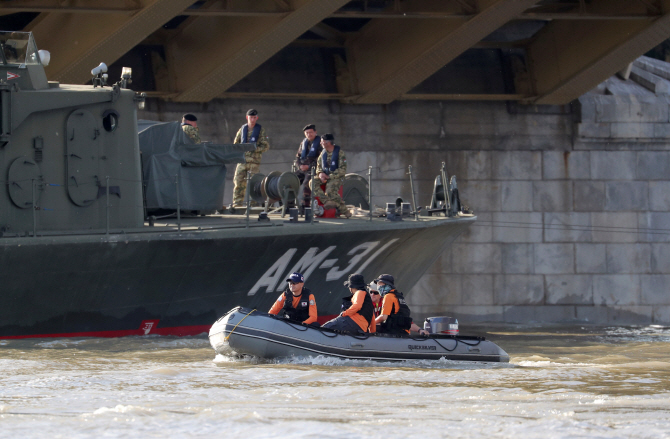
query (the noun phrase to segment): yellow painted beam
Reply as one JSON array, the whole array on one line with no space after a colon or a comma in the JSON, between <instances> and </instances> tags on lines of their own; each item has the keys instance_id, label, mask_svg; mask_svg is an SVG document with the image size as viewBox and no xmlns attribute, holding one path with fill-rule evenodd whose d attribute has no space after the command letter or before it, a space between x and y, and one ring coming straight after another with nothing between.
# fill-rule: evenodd
<instances>
[{"instance_id":1,"label":"yellow painted beam","mask_svg":"<svg viewBox=\"0 0 670 439\"><path fill-rule=\"evenodd\" d=\"M670 36L670 1L663 0L663 15L656 19L643 21L556 21L549 24L537 34L528 49L528 63L536 96L535 103L559 105L566 104L587 92L609 77L626 67L632 61ZM645 13L646 7L643 3L626 0L597 0L588 5L597 12L610 11L621 13Z\"/></svg>"},{"instance_id":2,"label":"yellow painted beam","mask_svg":"<svg viewBox=\"0 0 670 439\"><path fill-rule=\"evenodd\" d=\"M298 37L348 2L348 0L292 0L291 4L292 10L284 17L219 17L215 19L200 17L196 18L168 43L167 52L169 63L172 69L173 89L179 93L174 100L184 102L206 102L220 95Z\"/></svg>"},{"instance_id":3,"label":"yellow painted beam","mask_svg":"<svg viewBox=\"0 0 670 439\"><path fill-rule=\"evenodd\" d=\"M47 69L47 78L65 83L83 84L91 79L90 70L102 61L109 65L117 60L153 32L193 3L193 0L142 0L139 4L141 9L131 16L119 14L79 13L75 14L61 13L44 13L34 20L27 29L33 31L38 47L51 51L51 62Z\"/></svg>"},{"instance_id":4,"label":"yellow painted beam","mask_svg":"<svg viewBox=\"0 0 670 439\"><path fill-rule=\"evenodd\" d=\"M489 0L477 2L478 13L470 19L444 21L436 19L412 20L395 19L377 20L370 23L350 45L348 52L349 64L354 74L359 97L356 102L368 104L387 104L400 97L485 37L510 20L516 17L538 1L536 0Z\"/></svg>"}]
</instances>

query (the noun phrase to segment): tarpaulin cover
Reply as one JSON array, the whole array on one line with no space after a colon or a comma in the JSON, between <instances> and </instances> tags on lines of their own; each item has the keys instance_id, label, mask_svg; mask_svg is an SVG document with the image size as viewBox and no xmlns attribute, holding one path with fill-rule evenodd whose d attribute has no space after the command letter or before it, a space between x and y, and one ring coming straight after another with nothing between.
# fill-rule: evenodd
<instances>
[{"instance_id":1,"label":"tarpaulin cover","mask_svg":"<svg viewBox=\"0 0 670 439\"><path fill-rule=\"evenodd\" d=\"M183 210L211 211L220 209L223 205L224 188L227 170L225 164L244 163L244 152L255 149L255 144L217 144L207 143L195 144L183 131L179 122L157 122L141 120L138 123L140 149L142 154L142 170L146 188L146 203L148 209L177 209L177 180L179 189L179 207Z\"/></svg>"}]
</instances>

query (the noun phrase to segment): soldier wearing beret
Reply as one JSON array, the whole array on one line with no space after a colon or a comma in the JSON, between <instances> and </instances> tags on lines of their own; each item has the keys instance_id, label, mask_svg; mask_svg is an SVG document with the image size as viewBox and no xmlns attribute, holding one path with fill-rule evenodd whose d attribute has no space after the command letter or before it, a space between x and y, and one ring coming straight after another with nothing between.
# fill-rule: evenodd
<instances>
[{"instance_id":1,"label":"soldier wearing beret","mask_svg":"<svg viewBox=\"0 0 670 439\"><path fill-rule=\"evenodd\" d=\"M195 115L191 114L184 114L182 118L181 126L183 131L196 145L201 143L199 132L199 128L197 126L197 119Z\"/></svg>"},{"instance_id":2,"label":"soldier wearing beret","mask_svg":"<svg viewBox=\"0 0 670 439\"><path fill-rule=\"evenodd\" d=\"M258 112L254 109L249 109L246 114L247 124L244 124L238 131L234 140L234 144L245 143L256 143L256 150L245 152L245 163L238 164L235 172L234 179L233 206L242 207L245 196L247 182L246 178L248 173L255 174L259 172L260 163L262 154L269 150L270 146L264 129L261 125L257 123L258 117Z\"/></svg>"},{"instance_id":3,"label":"soldier wearing beret","mask_svg":"<svg viewBox=\"0 0 670 439\"><path fill-rule=\"evenodd\" d=\"M327 133L322 136L321 143L324 149L321 153L317 161L317 166L316 173L321 183L326 183L325 193L321 188L319 183L315 185L314 196L319 198L324 204L324 209L337 208L339 215L343 215L347 218L352 217L350 213L339 193L340 186L342 186L347 167L346 156L339 146L334 144L334 137L332 133Z\"/></svg>"},{"instance_id":4,"label":"soldier wearing beret","mask_svg":"<svg viewBox=\"0 0 670 439\"><path fill-rule=\"evenodd\" d=\"M303 195L304 193L304 206L309 208L311 199L310 181L311 177L310 168L316 165L319 156L324 148L321 145L321 137L317 135L315 124L308 124L303 129L305 137L300 144L296 156L294 165L301 184L304 184Z\"/></svg>"}]
</instances>

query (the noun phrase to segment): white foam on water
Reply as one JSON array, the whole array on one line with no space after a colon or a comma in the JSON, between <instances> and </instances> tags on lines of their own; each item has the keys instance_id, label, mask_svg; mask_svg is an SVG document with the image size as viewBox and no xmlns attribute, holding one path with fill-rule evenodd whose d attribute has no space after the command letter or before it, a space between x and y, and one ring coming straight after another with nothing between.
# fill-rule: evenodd
<instances>
[{"instance_id":1,"label":"white foam on water","mask_svg":"<svg viewBox=\"0 0 670 439\"><path fill-rule=\"evenodd\" d=\"M441 358L438 360L413 360L391 361L368 360L346 359L324 355L310 356L296 356L284 358L272 359L263 359L249 356L239 357L217 354L213 362L221 363L240 362L251 364L303 365L316 366L347 367L384 367L405 368L438 369L467 369L498 368L515 367L507 363L462 361L457 361Z\"/></svg>"},{"instance_id":2,"label":"white foam on water","mask_svg":"<svg viewBox=\"0 0 670 439\"><path fill-rule=\"evenodd\" d=\"M654 343L659 342L665 343L670 342L670 327L658 325L650 325L648 326L618 327L606 328L604 339L610 341L618 341L627 340L639 342L650 342Z\"/></svg>"},{"instance_id":3,"label":"white foam on water","mask_svg":"<svg viewBox=\"0 0 670 439\"><path fill-rule=\"evenodd\" d=\"M89 342L90 344L90 339L50 339L47 341L42 341L35 343L36 348L37 347L49 349L50 348L65 348L75 346Z\"/></svg>"},{"instance_id":4,"label":"white foam on water","mask_svg":"<svg viewBox=\"0 0 670 439\"><path fill-rule=\"evenodd\" d=\"M547 439L598 438L665 438L670 430L670 343L645 341L649 334L613 330L586 337L552 337L545 328L541 336L508 335L496 342L512 356L512 364L426 361L384 362L340 359L322 356L298 357L274 361L214 355L205 336L188 339L149 337L106 339L15 341L0 346L0 437L135 438L161 437L324 438L407 438L429 437L470 438L474 437Z\"/></svg>"},{"instance_id":5,"label":"white foam on water","mask_svg":"<svg viewBox=\"0 0 670 439\"><path fill-rule=\"evenodd\" d=\"M130 405L122 405L120 404L113 407L102 407L97 409L90 414L84 414L81 416L102 415L111 413L118 414L123 414L146 415L155 415L155 411L148 408Z\"/></svg>"},{"instance_id":6,"label":"white foam on water","mask_svg":"<svg viewBox=\"0 0 670 439\"><path fill-rule=\"evenodd\" d=\"M535 367L539 368L554 367L567 367L571 368L578 367L600 367L600 365L592 363L573 363L559 362L546 360L540 361L519 360L512 363L522 367Z\"/></svg>"}]
</instances>

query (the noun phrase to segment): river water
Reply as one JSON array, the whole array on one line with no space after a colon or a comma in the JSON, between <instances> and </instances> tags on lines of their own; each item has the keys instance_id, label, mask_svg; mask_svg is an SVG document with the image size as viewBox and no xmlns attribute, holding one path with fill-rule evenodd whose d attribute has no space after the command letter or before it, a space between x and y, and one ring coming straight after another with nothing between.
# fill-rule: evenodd
<instances>
[{"instance_id":1,"label":"river water","mask_svg":"<svg viewBox=\"0 0 670 439\"><path fill-rule=\"evenodd\" d=\"M449 362L376 363L361 361L346 361L317 357L278 362L264 362L252 359L238 360L215 355L206 337L176 338L147 336L116 339L58 339L0 340L0 437L19 438L133 437L138 438L222 437L239 439L280 437L307 438L435 438L512 437L535 438L670 438L670 327L599 328L577 327L526 327L472 328L462 334L482 335L502 346L511 356L510 364L480 364Z\"/></svg>"}]
</instances>

